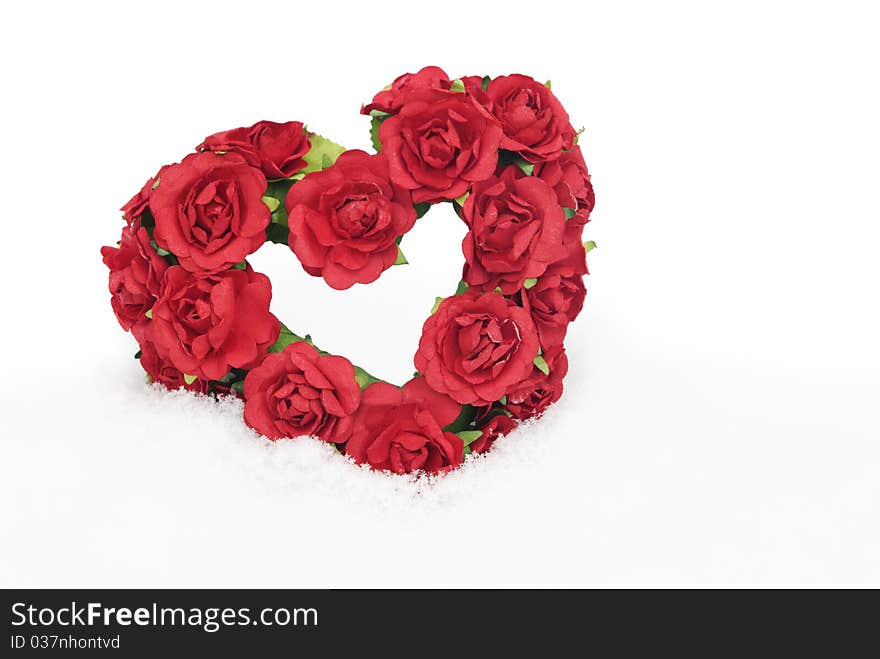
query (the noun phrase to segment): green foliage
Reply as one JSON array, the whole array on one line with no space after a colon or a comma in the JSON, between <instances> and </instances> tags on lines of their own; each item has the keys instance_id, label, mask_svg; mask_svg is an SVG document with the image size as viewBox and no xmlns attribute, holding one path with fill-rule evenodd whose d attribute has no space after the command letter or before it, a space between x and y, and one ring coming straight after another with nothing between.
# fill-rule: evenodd
<instances>
[{"instance_id":1,"label":"green foliage","mask_svg":"<svg viewBox=\"0 0 880 659\"><path fill-rule=\"evenodd\" d=\"M397 251L397 256L395 261L393 265L398 265L409 264L404 254L399 245L398 244Z\"/></svg>"},{"instance_id":2,"label":"green foliage","mask_svg":"<svg viewBox=\"0 0 880 659\"><path fill-rule=\"evenodd\" d=\"M305 338L299 336L293 332L282 323L278 339L276 341L273 345L269 347L268 352L273 353L282 352L287 346L293 343L306 340Z\"/></svg>"},{"instance_id":3,"label":"green foliage","mask_svg":"<svg viewBox=\"0 0 880 659\"><path fill-rule=\"evenodd\" d=\"M535 357L534 362L535 367L539 370L546 375L549 375L550 370L548 365L542 355L539 354Z\"/></svg>"},{"instance_id":4,"label":"green foliage","mask_svg":"<svg viewBox=\"0 0 880 659\"><path fill-rule=\"evenodd\" d=\"M275 223L271 223L267 229L267 240L277 244L288 244L289 232L285 224L283 225Z\"/></svg>"},{"instance_id":5,"label":"green foliage","mask_svg":"<svg viewBox=\"0 0 880 659\"><path fill-rule=\"evenodd\" d=\"M524 280L523 288L524 287L525 289L529 289L536 285L537 281L538 281L537 278L528 278Z\"/></svg>"},{"instance_id":6,"label":"green foliage","mask_svg":"<svg viewBox=\"0 0 880 659\"><path fill-rule=\"evenodd\" d=\"M355 374L355 379L362 390L371 384L375 382L380 382L381 380L371 375L359 366L354 366Z\"/></svg>"},{"instance_id":7,"label":"green foliage","mask_svg":"<svg viewBox=\"0 0 880 659\"><path fill-rule=\"evenodd\" d=\"M563 208L564 211L566 220L570 219L572 217L576 214L576 210L572 208L566 207Z\"/></svg>"},{"instance_id":8,"label":"green foliage","mask_svg":"<svg viewBox=\"0 0 880 659\"><path fill-rule=\"evenodd\" d=\"M371 119L371 123L370 136L373 147L377 153L381 151L381 142L379 136L379 130L384 117L374 116Z\"/></svg>"},{"instance_id":9,"label":"green foliage","mask_svg":"<svg viewBox=\"0 0 880 659\"><path fill-rule=\"evenodd\" d=\"M590 240L583 243L586 253L588 253L597 247L597 245L595 241Z\"/></svg>"},{"instance_id":10,"label":"green foliage","mask_svg":"<svg viewBox=\"0 0 880 659\"><path fill-rule=\"evenodd\" d=\"M457 433L471 428L474 419L476 415L476 408L471 405L463 405L459 416L450 424L443 428L443 431Z\"/></svg>"},{"instance_id":11,"label":"green foliage","mask_svg":"<svg viewBox=\"0 0 880 659\"><path fill-rule=\"evenodd\" d=\"M344 146L339 145L324 137L316 133L311 133L309 136L311 147L309 151L304 157L306 161L307 165L300 173L305 174L316 171L320 171L332 165L341 154L346 150Z\"/></svg>"},{"instance_id":12,"label":"green foliage","mask_svg":"<svg viewBox=\"0 0 880 659\"><path fill-rule=\"evenodd\" d=\"M533 175L535 165L521 157L514 158L514 164L522 170L525 174L529 176Z\"/></svg>"},{"instance_id":13,"label":"green foliage","mask_svg":"<svg viewBox=\"0 0 880 659\"><path fill-rule=\"evenodd\" d=\"M295 179L276 179L268 183L263 199L271 213L271 222L286 228L288 225L288 216L285 204L286 197L289 190L295 182Z\"/></svg>"},{"instance_id":14,"label":"green foliage","mask_svg":"<svg viewBox=\"0 0 880 659\"><path fill-rule=\"evenodd\" d=\"M416 211L417 219L421 218L427 213L431 206L431 204L427 202L424 202L413 205Z\"/></svg>"},{"instance_id":15,"label":"green foliage","mask_svg":"<svg viewBox=\"0 0 880 659\"><path fill-rule=\"evenodd\" d=\"M468 430L454 433L463 440L465 446L468 446L475 441L481 437L483 433L479 430Z\"/></svg>"}]
</instances>

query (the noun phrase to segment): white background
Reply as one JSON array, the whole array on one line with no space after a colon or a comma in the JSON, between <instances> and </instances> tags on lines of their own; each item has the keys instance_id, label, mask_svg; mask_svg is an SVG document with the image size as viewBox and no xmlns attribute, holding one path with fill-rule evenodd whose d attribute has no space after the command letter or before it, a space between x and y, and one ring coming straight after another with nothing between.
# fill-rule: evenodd
<instances>
[{"instance_id":1,"label":"white background","mask_svg":"<svg viewBox=\"0 0 880 659\"><path fill-rule=\"evenodd\" d=\"M145 3L4 3L0 11L2 276L0 370L0 584L62 585L571 586L880 586L880 370L878 288L880 141L877 20L870 3L585 3L577 2L299 3L153 2ZM532 427L511 436L490 456L437 483L415 483L360 471L311 439L268 445L244 427L238 407L149 390L132 355L137 348L112 317L99 248L118 239L119 208L162 163L178 160L209 133L262 119L299 120L348 147L369 147L368 120L358 114L360 104L397 75L438 64L454 75L521 72L549 80L578 127L597 193L587 305L566 341L571 363L565 398ZM460 273L463 226L447 209L434 209L403 242L411 265L390 270L375 284L339 294L306 275L284 246L266 246L252 261L274 281L274 310L287 324L378 374L401 382L410 373L420 328L436 296L452 292Z\"/></svg>"}]
</instances>

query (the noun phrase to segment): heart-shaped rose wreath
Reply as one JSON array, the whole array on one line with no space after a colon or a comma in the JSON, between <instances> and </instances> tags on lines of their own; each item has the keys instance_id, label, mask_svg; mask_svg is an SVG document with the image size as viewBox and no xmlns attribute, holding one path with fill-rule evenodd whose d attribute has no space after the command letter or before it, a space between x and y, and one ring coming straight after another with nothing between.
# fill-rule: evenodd
<instances>
[{"instance_id":1,"label":"heart-shaped rose wreath","mask_svg":"<svg viewBox=\"0 0 880 659\"><path fill-rule=\"evenodd\" d=\"M118 246L101 249L110 273L111 305L121 325L138 339L140 360L150 380L171 388L243 396L245 422L270 439L314 434L359 462L398 473L444 471L458 466L468 453L482 453L519 421L537 415L560 397L568 364L563 345L567 326L580 313L585 295L586 253L594 244L581 241L594 201L590 177L567 114L547 84L522 75L450 79L440 68L430 67L398 78L361 111L371 117L375 154L345 149L295 123L264 122L211 135L179 163L165 166L122 208L125 225ZM417 373L401 387L391 385L289 331L270 311L270 279L252 269L245 258L267 241L287 243L307 272L339 290L375 281L388 267L406 262L398 243L433 203L450 202L469 229L462 246L466 264L456 294L438 301L425 324L414 361Z\"/></svg>"}]
</instances>

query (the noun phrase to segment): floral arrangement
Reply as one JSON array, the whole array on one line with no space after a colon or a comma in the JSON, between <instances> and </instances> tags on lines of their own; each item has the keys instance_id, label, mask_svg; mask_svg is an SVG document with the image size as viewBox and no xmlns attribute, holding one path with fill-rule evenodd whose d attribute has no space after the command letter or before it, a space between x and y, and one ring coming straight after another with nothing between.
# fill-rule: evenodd
<instances>
[{"instance_id":1,"label":"floral arrangement","mask_svg":"<svg viewBox=\"0 0 880 659\"><path fill-rule=\"evenodd\" d=\"M375 154L345 149L296 122L263 122L210 135L179 163L163 166L122 209L125 224L117 247L102 247L114 314L140 345L136 355L151 382L202 393L243 397L245 423L269 439L311 435L331 443L356 462L396 473L438 473L458 467L468 455L484 453L520 421L540 414L561 396L568 363L563 344L568 325L580 314L585 297L586 254L595 244L581 239L595 202L590 177L567 113L547 84L523 75L451 78L436 66L397 78L360 111L370 117ZM438 299L423 331L414 359L416 375L400 387L384 382L340 356L329 354L287 328L270 312L271 280L252 269L246 259L267 241L288 244L306 272L341 290L375 281L387 269L407 262L399 244L431 205L449 202L469 229L462 245L465 265L455 294Z\"/></svg>"}]
</instances>

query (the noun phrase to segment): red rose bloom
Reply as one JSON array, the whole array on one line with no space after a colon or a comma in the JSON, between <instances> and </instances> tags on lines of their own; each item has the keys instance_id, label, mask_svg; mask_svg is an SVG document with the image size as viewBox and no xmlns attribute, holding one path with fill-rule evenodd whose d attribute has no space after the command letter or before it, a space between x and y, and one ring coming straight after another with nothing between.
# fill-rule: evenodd
<instances>
[{"instance_id":1,"label":"red rose bloom","mask_svg":"<svg viewBox=\"0 0 880 659\"><path fill-rule=\"evenodd\" d=\"M305 342L296 342L289 345L281 353L270 353L246 377L244 385L245 399L244 417L247 424L256 431L272 440L308 435L316 436L328 442L341 443L349 439L352 427L352 415L360 404L361 394L352 363L343 357L331 355L320 355L313 346Z\"/></svg>"},{"instance_id":2,"label":"red rose bloom","mask_svg":"<svg viewBox=\"0 0 880 659\"><path fill-rule=\"evenodd\" d=\"M309 152L311 145L303 124L299 122L278 123L269 121L261 121L247 128L238 128L217 133L208 137L197 147L197 151L233 152L242 156L249 165L259 168L268 179L276 179L289 178L307 166L303 157Z\"/></svg>"},{"instance_id":3,"label":"red rose bloom","mask_svg":"<svg viewBox=\"0 0 880 659\"><path fill-rule=\"evenodd\" d=\"M528 312L494 291L481 294L475 291L468 291L463 294L446 298L424 324L419 346L414 361L417 370L425 375L426 381L434 390L446 394L460 403L482 406L496 401L527 378L532 371L534 359L538 352L538 337L536 328Z\"/></svg>"},{"instance_id":4,"label":"red rose bloom","mask_svg":"<svg viewBox=\"0 0 880 659\"><path fill-rule=\"evenodd\" d=\"M482 435L471 443L469 447L472 453L479 454L487 452L498 438L506 435L516 428L517 422L503 413L499 413L494 416L481 427Z\"/></svg>"},{"instance_id":5,"label":"red rose bloom","mask_svg":"<svg viewBox=\"0 0 880 659\"><path fill-rule=\"evenodd\" d=\"M360 407L355 415L352 436L344 450L359 464L369 464L374 470L386 470L401 474L422 470L430 474L446 471L460 464L463 459L463 440L453 433L441 429L454 421L462 409L459 405L428 387L423 377L416 377L400 389L384 382L373 383L364 390Z\"/></svg>"},{"instance_id":6,"label":"red rose bloom","mask_svg":"<svg viewBox=\"0 0 880 659\"><path fill-rule=\"evenodd\" d=\"M162 173L162 169L157 175L148 179L140 191L136 194L120 209L123 214L123 218L130 224L137 220L147 208L153 188Z\"/></svg>"},{"instance_id":7,"label":"red rose bloom","mask_svg":"<svg viewBox=\"0 0 880 659\"><path fill-rule=\"evenodd\" d=\"M361 108L361 114L369 115L373 110L393 115L403 104L408 93L417 89L434 89L449 90L451 82L447 74L440 67L428 66L415 73L407 73L400 76L390 85L375 95L371 103Z\"/></svg>"},{"instance_id":8,"label":"red rose bloom","mask_svg":"<svg viewBox=\"0 0 880 659\"><path fill-rule=\"evenodd\" d=\"M357 283L374 282L382 272L394 264L398 253L396 239L411 229L417 217L409 193L389 180L388 169L383 157L355 150L343 153L331 167L308 175L290 188L285 201L289 216L289 244L309 274L323 277L333 289L346 289Z\"/></svg>"},{"instance_id":9,"label":"red rose bloom","mask_svg":"<svg viewBox=\"0 0 880 659\"><path fill-rule=\"evenodd\" d=\"M517 74L494 78L487 87L486 94L490 102L491 111L503 127L504 137L501 144L501 148L518 153L527 160L534 163L557 158L565 151L573 148L576 134L570 123L569 116L559 101L547 86L527 76Z\"/></svg>"},{"instance_id":10,"label":"red rose bloom","mask_svg":"<svg viewBox=\"0 0 880 659\"><path fill-rule=\"evenodd\" d=\"M507 394L507 402L504 407L517 419L527 419L541 414L548 406L557 401L561 397L563 389L562 381L568 370L568 361L564 350L560 345L542 355L549 368L549 374L545 374L536 367L530 376Z\"/></svg>"},{"instance_id":11,"label":"red rose bloom","mask_svg":"<svg viewBox=\"0 0 880 659\"><path fill-rule=\"evenodd\" d=\"M546 350L563 343L567 330L568 324L576 319L583 307L586 291L581 275L562 268L551 267L532 288L524 291L523 298L523 305L531 314L537 328L542 349Z\"/></svg>"},{"instance_id":12,"label":"red rose bloom","mask_svg":"<svg viewBox=\"0 0 880 659\"><path fill-rule=\"evenodd\" d=\"M141 356L139 361L149 377L151 383L157 383L170 390L174 390L182 388L188 391L205 394L209 393L209 381L199 378L187 384L181 371L165 360L160 357L153 343L149 339L140 341Z\"/></svg>"},{"instance_id":13,"label":"red rose bloom","mask_svg":"<svg viewBox=\"0 0 880 659\"><path fill-rule=\"evenodd\" d=\"M564 152L558 159L536 165L534 175L547 182L557 194L558 201L561 206L575 210L581 225L585 224L588 220L595 203L594 193L589 174L580 149L576 146L572 151Z\"/></svg>"},{"instance_id":14,"label":"red rose bloom","mask_svg":"<svg viewBox=\"0 0 880 659\"><path fill-rule=\"evenodd\" d=\"M196 277L179 266L172 266L166 272L163 289L154 307L151 334L159 354L182 372L209 380L220 379L233 367L247 369L254 365L257 361L276 340L280 331L280 322L269 310L271 285L267 277L250 269L243 270L233 269L202 277Z\"/></svg>"},{"instance_id":15,"label":"red rose bloom","mask_svg":"<svg viewBox=\"0 0 880 659\"><path fill-rule=\"evenodd\" d=\"M249 166L241 156L233 153L222 155L209 152L188 155L181 163L164 168L159 186L152 192L149 205L155 220L154 238L159 246L173 253L186 270L197 273L210 273L226 269L241 261L265 242L271 212L261 199L267 188L266 178L259 169Z\"/></svg>"},{"instance_id":16,"label":"red rose bloom","mask_svg":"<svg viewBox=\"0 0 880 659\"><path fill-rule=\"evenodd\" d=\"M509 166L500 176L475 185L462 210L463 217L470 229L463 242L463 250L466 261L462 278L471 286L485 291L500 287L505 294L512 294L521 288L527 278L534 278L543 274L549 264L563 256L563 235L565 228L565 215L552 188L545 181L533 176L518 177L519 167Z\"/></svg>"},{"instance_id":17,"label":"red rose bloom","mask_svg":"<svg viewBox=\"0 0 880 659\"><path fill-rule=\"evenodd\" d=\"M101 251L105 265L110 269L109 284L112 308L121 326L127 331L139 324L147 322L146 313L152 309L159 294L164 274L168 267L167 263L151 246L147 230L136 224L125 227L118 247L103 247Z\"/></svg>"},{"instance_id":18,"label":"red rose bloom","mask_svg":"<svg viewBox=\"0 0 880 659\"><path fill-rule=\"evenodd\" d=\"M435 202L457 198L467 191L472 183L490 177L496 168L502 128L468 94L428 89L419 89L409 93L399 113L385 120L380 127L379 135L383 152L386 156L392 180L397 184L412 191L414 203Z\"/></svg>"}]
</instances>

